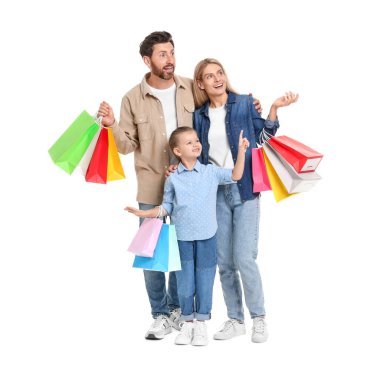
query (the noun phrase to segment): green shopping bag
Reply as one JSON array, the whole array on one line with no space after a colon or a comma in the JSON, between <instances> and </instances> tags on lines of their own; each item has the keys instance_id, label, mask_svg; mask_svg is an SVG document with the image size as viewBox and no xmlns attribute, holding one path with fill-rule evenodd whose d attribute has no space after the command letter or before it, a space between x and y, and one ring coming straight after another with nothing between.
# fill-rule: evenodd
<instances>
[{"instance_id":1,"label":"green shopping bag","mask_svg":"<svg viewBox=\"0 0 380 368\"><path fill-rule=\"evenodd\" d=\"M51 147L48 152L54 163L68 173L71 174L74 170L84 155L94 137L100 128L100 124L89 114L85 111L83 111Z\"/></svg>"}]
</instances>

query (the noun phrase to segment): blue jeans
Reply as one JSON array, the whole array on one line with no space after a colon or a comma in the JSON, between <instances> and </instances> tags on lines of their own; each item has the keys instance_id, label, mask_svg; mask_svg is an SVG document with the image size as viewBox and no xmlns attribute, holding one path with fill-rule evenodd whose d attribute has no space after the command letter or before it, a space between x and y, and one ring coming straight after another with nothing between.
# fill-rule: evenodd
<instances>
[{"instance_id":1,"label":"blue jeans","mask_svg":"<svg viewBox=\"0 0 380 368\"><path fill-rule=\"evenodd\" d=\"M177 290L177 282L175 272L169 272L168 288L166 285L166 276L164 272L144 270L144 274L145 284L151 307L151 311L153 318L155 318L160 315L169 315L172 310L179 308L179 304ZM155 207L154 205L139 203L139 209L146 210ZM140 226L144 219L140 217Z\"/></svg>"},{"instance_id":2,"label":"blue jeans","mask_svg":"<svg viewBox=\"0 0 380 368\"><path fill-rule=\"evenodd\" d=\"M211 315L213 286L215 277L217 260L216 249L216 235L211 238L206 240L184 241L178 241L182 271L176 271L179 300L182 313L181 320L190 321L194 319L202 321L211 319Z\"/></svg>"},{"instance_id":3,"label":"blue jeans","mask_svg":"<svg viewBox=\"0 0 380 368\"><path fill-rule=\"evenodd\" d=\"M250 314L251 318L265 315L263 289L260 273L256 261L258 250L259 222L260 213L259 196L252 200L242 202L239 195L238 184L219 185L217 196L217 220L218 224L217 237L217 250L219 273L225 302L227 309L228 317L242 321L244 320L244 313L242 301L242 295L241 280L243 285L245 302Z\"/></svg>"}]
</instances>

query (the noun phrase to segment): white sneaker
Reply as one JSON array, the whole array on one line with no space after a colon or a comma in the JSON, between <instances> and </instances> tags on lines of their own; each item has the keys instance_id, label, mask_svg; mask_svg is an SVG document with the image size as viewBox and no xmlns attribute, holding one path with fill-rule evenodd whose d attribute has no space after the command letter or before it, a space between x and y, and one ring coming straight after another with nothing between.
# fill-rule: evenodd
<instances>
[{"instance_id":1,"label":"white sneaker","mask_svg":"<svg viewBox=\"0 0 380 368\"><path fill-rule=\"evenodd\" d=\"M175 340L175 344L180 345L187 345L191 343L193 335L193 327L194 323L192 322L181 322L180 324L181 328L179 333L176 337Z\"/></svg>"},{"instance_id":2,"label":"white sneaker","mask_svg":"<svg viewBox=\"0 0 380 368\"><path fill-rule=\"evenodd\" d=\"M171 333L172 331L171 325L168 317L164 315L161 315L156 318L150 327L145 336L146 339L157 340L162 339L166 336L164 335Z\"/></svg>"},{"instance_id":3,"label":"white sneaker","mask_svg":"<svg viewBox=\"0 0 380 368\"><path fill-rule=\"evenodd\" d=\"M207 330L206 323L203 321L195 321L194 324L193 338L191 342L192 346L204 346L208 344Z\"/></svg>"},{"instance_id":4,"label":"white sneaker","mask_svg":"<svg viewBox=\"0 0 380 368\"><path fill-rule=\"evenodd\" d=\"M254 318L253 319L252 336L251 338L252 342L258 343L262 343L267 341L268 337L268 332L267 325L264 318L262 317L256 317Z\"/></svg>"},{"instance_id":5,"label":"white sneaker","mask_svg":"<svg viewBox=\"0 0 380 368\"><path fill-rule=\"evenodd\" d=\"M244 322L240 323L238 320L234 319L229 319L229 320L224 323L224 324L218 332L214 334L214 339L217 340L225 340L230 339L237 336L244 335L246 332L245 326Z\"/></svg>"},{"instance_id":6,"label":"white sneaker","mask_svg":"<svg viewBox=\"0 0 380 368\"><path fill-rule=\"evenodd\" d=\"M181 329L180 325L181 309L179 308L172 310L169 317L169 321L170 321L172 327L179 331Z\"/></svg>"}]
</instances>

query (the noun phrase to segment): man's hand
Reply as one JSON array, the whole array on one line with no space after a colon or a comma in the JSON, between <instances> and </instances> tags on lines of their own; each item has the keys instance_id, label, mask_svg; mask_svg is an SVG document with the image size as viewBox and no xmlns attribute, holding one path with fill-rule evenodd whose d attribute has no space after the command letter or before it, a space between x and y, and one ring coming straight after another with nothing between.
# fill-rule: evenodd
<instances>
[{"instance_id":1,"label":"man's hand","mask_svg":"<svg viewBox=\"0 0 380 368\"><path fill-rule=\"evenodd\" d=\"M261 115L262 111L262 109L260 101L258 99L254 99L253 103L255 108L257 112Z\"/></svg>"},{"instance_id":2,"label":"man's hand","mask_svg":"<svg viewBox=\"0 0 380 368\"><path fill-rule=\"evenodd\" d=\"M170 165L168 169L168 170L165 171L165 177L166 177L170 176L173 172L175 172L178 167L178 165Z\"/></svg>"},{"instance_id":3,"label":"man's hand","mask_svg":"<svg viewBox=\"0 0 380 368\"><path fill-rule=\"evenodd\" d=\"M261 116L262 110L261 104L259 100L254 98L253 103L255 109ZM249 93L249 96L253 97L252 93Z\"/></svg>"},{"instance_id":4,"label":"man's hand","mask_svg":"<svg viewBox=\"0 0 380 368\"><path fill-rule=\"evenodd\" d=\"M102 122L103 126L108 127L112 125L115 121L113 110L109 104L103 101L100 105L99 108L97 115L99 118L99 116L102 117Z\"/></svg>"}]
</instances>

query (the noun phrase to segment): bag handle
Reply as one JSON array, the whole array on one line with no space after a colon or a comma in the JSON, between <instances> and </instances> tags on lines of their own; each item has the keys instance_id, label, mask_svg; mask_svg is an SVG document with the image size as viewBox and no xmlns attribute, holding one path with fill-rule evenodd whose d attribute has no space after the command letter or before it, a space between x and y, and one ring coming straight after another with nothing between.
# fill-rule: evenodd
<instances>
[{"instance_id":1,"label":"bag handle","mask_svg":"<svg viewBox=\"0 0 380 368\"><path fill-rule=\"evenodd\" d=\"M260 145L263 145L265 143L274 136L266 131L264 127L260 133L259 140Z\"/></svg>"},{"instance_id":2,"label":"bag handle","mask_svg":"<svg viewBox=\"0 0 380 368\"><path fill-rule=\"evenodd\" d=\"M94 120L95 120L98 125L102 127L102 121L103 117L101 116L97 116L97 114L95 114L92 116Z\"/></svg>"}]
</instances>

